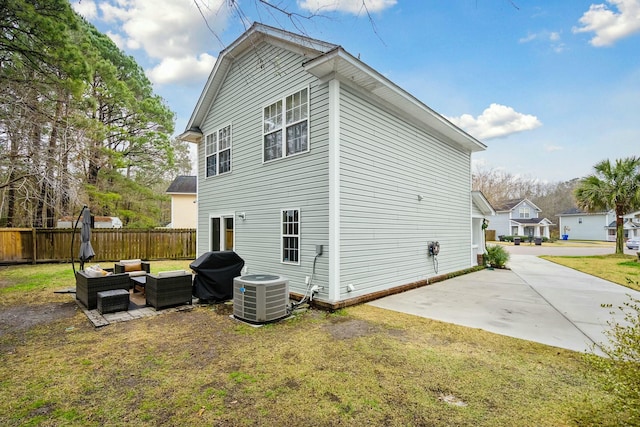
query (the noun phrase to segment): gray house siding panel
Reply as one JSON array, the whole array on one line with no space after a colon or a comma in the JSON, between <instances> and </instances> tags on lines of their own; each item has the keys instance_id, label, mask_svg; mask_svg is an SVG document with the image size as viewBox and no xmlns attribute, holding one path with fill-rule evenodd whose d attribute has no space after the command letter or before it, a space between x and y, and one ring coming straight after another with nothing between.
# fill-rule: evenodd
<instances>
[{"instance_id":1,"label":"gray house siding panel","mask_svg":"<svg viewBox=\"0 0 640 427\"><path fill-rule=\"evenodd\" d=\"M565 225L569 227L567 234L569 239L576 240L600 240L604 241L608 240L608 230L605 228L608 224L606 215L590 215L586 214L582 216L564 216L560 217L560 221L559 228L560 234L565 234L564 229Z\"/></svg>"},{"instance_id":2,"label":"gray house siding panel","mask_svg":"<svg viewBox=\"0 0 640 427\"><path fill-rule=\"evenodd\" d=\"M492 229L496 231L496 236L505 235L511 235L509 213L497 213L495 217L492 218L488 229Z\"/></svg>"},{"instance_id":3,"label":"gray house siding panel","mask_svg":"<svg viewBox=\"0 0 640 427\"><path fill-rule=\"evenodd\" d=\"M471 204L472 208L472 217L483 217L485 216L474 202Z\"/></svg>"},{"instance_id":4,"label":"gray house siding panel","mask_svg":"<svg viewBox=\"0 0 640 427\"><path fill-rule=\"evenodd\" d=\"M427 241L438 240L441 245L438 274L470 267L471 226L470 217L470 154L462 152L440 142L390 113L367 102L357 92L341 84L341 293L351 283L358 293L367 293L428 278L436 275L432 258L427 256Z\"/></svg>"},{"instance_id":5,"label":"gray house siding panel","mask_svg":"<svg viewBox=\"0 0 640 427\"><path fill-rule=\"evenodd\" d=\"M305 58L283 49L263 43L235 61L201 129L205 135L231 122L233 127L232 172L220 176L204 178L204 143L199 144L199 206L198 255L210 249L209 215L232 213L235 217L235 251L245 260L248 273L275 273L289 277L291 291L305 292L304 276L311 276L316 244L322 244L328 253L328 207L327 110L328 97L326 85L318 85L313 77L304 72L301 65ZM262 107L305 87L310 88L310 151L287 158L263 163L262 158ZM281 264L281 244L280 239L281 209L300 208L301 222L301 246L300 265ZM326 286L328 264L326 254L318 259L314 283ZM246 214L246 220L238 219L238 211Z\"/></svg>"}]
</instances>

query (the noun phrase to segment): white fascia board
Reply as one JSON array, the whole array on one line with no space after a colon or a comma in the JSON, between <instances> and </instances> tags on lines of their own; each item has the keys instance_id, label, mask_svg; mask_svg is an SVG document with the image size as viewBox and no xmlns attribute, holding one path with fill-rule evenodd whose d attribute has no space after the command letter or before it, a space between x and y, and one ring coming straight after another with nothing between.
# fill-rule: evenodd
<instances>
[{"instance_id":1,"label":"white fascia board","mask_svg":"<svg viewBox=\"0 0 640 427\"><path fill-rule=\"evenodd\" d=\"M473 201L481 212L485 215L490 216L495 216L496 212L482 192L478 191L472 191L471 193Z\"/></svg>"}]
</instances>

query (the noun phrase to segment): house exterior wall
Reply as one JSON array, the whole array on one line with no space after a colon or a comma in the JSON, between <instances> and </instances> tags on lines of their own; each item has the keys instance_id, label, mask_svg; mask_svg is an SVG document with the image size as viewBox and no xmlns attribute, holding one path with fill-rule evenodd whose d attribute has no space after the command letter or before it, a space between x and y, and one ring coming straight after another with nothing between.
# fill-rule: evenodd
<instances>
[{"instance_id":1,"label":"house exterior wall","mask_svg":"<svg viewBox=\"0 0 640 427\"><path fill-rule=\"evenodd\" d=\"M337 80L322 82L304 71L300 64L309 58L263 42L234 61L201 127L203 140L198 146L198 255L211 250L211 217L234 218L234 250L246 261L244 274L271 273L288 277L291 291L305 293L305 277L313 277L313 283L321 287L318 298L333 301L354 297L471 267L471 154L444 143L389 111L369 101L367 96ZM262 159L262 113L265 106L305 87L310 89L309 152L264 163ZM205 139L207 134L232 124L232 172L207 178L205 172ZM296 265L281 263L281 209L300 209L300 264ZM428 254L429 241L440 241L441 249L437 265ZM323 245L323 254L316 259L316 245Z\"/></svg>"},{"instance_id":2,"label":"house exterior wall","mask_svg":"<svg viewBox=\"0 0 640 427\"><path fill-rule=\"evenodd\" d=\"M427 241L440 241L439 274L470 267L471 225L470 178L470 154L452 148L388 112L370 103L354 90L342 83L340 111L341 131L340 145L341 159L340 181L341 289L351 284L356 288L353 296L425 279L435 275L433 259L428 256ZM420 194L424 200L418 200Z\"/></svg>"},{"instance_id":3,"label":"house exterior wall","mask_svg":"<svg viewBox=\"0 0 640 427\"><path fill-rule=\"evenodd\" d=\"M311 276L316 244L324 244L324 253L316 262L315 282L321 286L327 281L328 231L328 170L327 147L327 88L303 71L300 65L304 58L289 51L263 43L237 60L229 72L206 118L202 131L204 136L225 125L232 124L232 172L213 177L205 178L205 142L198 144L198 255L211 250L211 217L220 215L234 218L235 251L245 260L245 273L272 273L288 277L291 291L304 292L305 276ZM287 158L262 163L262 108L276 100L305 87L310 88L310 151ZM299 209L301 217L300 265L281 264L281 209ZM257 63L263 58L278 58L277 67L270 63L261 68ZM247 217L243 220L238 218L238 212L244 212Z\"/></svg>"},{"instance_id":4,"label":"house exterior wall","mask_svg":"<svg viewBox=\"0 0 640 427\"><path fill-rule=\"evenodd\" d=\"M171 194L171 228L196 228L197 218L197 213L196 194Z\"/></svg>"},{"instance_id":5,"label":"house exterior wall","mask_svg":"<svg viewBox=\"0 0 640 427\"><path fill-rule=\"evenodd\" d=\"M576 215L567 216L563 215L559 216L559 230L560 234L564 234L568 234L568 239L573 240L595 240L608 241L608 231L606 228L610 222L614 220L615 215L601 214L588 214ZM564 226L569 227L569 231L566 233L564 231Z\"/></svg>"},{"instance_id":6,"label":"house exterior wall","mask_svg":"<svg viewBox=\"0 0 640 427\"><path fill-rule=\"evenodd\" d=\"M496 231L496 236L505 235L511 235L510 226L510 212L498 212L495 217L492 218L489 228Z\"/></svg>"}]
</instances>

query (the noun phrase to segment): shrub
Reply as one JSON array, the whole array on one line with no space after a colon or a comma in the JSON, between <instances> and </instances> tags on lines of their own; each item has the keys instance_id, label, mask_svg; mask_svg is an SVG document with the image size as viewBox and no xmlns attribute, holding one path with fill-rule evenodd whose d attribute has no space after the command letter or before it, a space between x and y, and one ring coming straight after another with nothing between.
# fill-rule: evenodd
<instances>
[{"instance_id":1,"label":"shrub","mask_svg":"<svg viewBox=\"0 0 640 427\"><path fill-rule=\"evenodd\" d=\"M612 328L604 332L610 342L606 344L600 344L600 349L606 356L602 357L593 354L586 355L587 362L598 371L602 373L605 389L610 392L614 399L613 403L623 425L640 425L640 300L630 297L619 310L624 314L624 325L610 320L607 324Z\"/></svg>"},{"instance_id":2,"label":"shrub","mask_svg":"<svg viewBox=\"0 0 640 427\"><path fill-rule=\"evenodd\" d=\"M486 258L487 262L490 266L500 268L504 268L505 264L509 260L510 254L505 250L503 246L497 245L487 246L487 253Z\"/></svg>"}]
</instances>

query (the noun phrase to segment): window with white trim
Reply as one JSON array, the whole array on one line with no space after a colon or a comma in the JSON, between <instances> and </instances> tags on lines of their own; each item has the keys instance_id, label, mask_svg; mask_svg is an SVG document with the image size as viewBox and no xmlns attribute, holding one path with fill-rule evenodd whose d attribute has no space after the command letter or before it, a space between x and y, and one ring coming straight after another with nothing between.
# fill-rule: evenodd
<instances>
[{"instance_id":1,"label":"window with white trim","mask_svg":"<svg viewBox=\"0 0 640 427\"><path fill-rule=\"evenodd\" d=\"M308 124L309 110L308 89L305 88L282 99L264 108L263 113L263 158L265 162L309 151L308 134Z\"/></svg>"},{"instance_id":2,"label":"window with white trim","mask_svg":"<svg viewBox=\"0 0 640 427\"><path fill-rule=\"evenodd\" d=\"M528 207L521 207L519 210L519 218L524 218L522 219L529 218L530 218L530 208Z\"/></svg>"},{"instance_id":3,"label":"window with white trim","mask_svg":"<svg viewBox=\"0 0 640 427\"><path fill-rule=\"evenodd\" d=\"M282 236L281 240L282 244L282 262L287 263L299 264L300 232L300 212L296 209L288 209L286 210L282 210Z\"/></svg>"},{"instance_id":4,"label":"window with white trim","mask_svg":"<svg viewBox=\"0 0 640 427\"><path fill-rule=\"evenodd\" d=\"M228 125L205 136L206 177L210 177L229 172L231 171L231 156L232 138L231 125Z\"/></svg>"}]
</instances>

